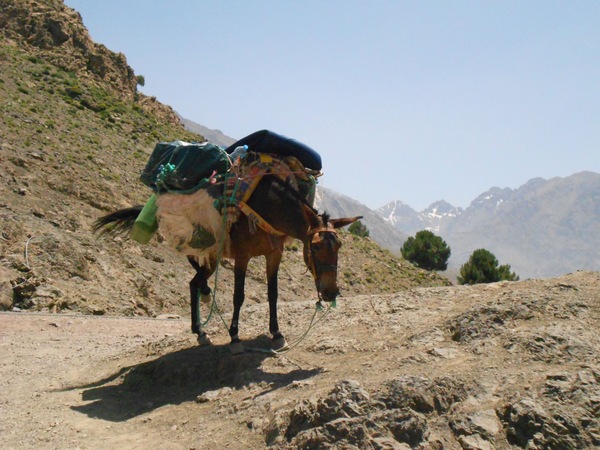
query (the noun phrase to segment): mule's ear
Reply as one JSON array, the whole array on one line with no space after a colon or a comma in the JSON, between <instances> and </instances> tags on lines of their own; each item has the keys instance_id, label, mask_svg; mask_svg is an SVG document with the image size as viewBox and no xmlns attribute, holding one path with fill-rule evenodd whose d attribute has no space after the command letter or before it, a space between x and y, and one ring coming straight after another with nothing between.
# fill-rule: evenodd
<instances>
[{"instance_id":1,"label":"mule's ear","mask_svg":"<svg viewBox=\"0 0 600 450\"><path fill-rule=\"evenodd\" d=\"M358 220L363 218L363 216L357 216L353 218L346 218L330 219L329 222L336 229L344 227Z\"/></svg>"},{"instance_id":2,"label":"mule's ear","mask_svg":"<svg viewBox=\"0 0 600 450\"><path fill-rule=\"evenodd\" d=\"M318 228L321 226L321 222L318 216L314 211L313 209L306 205L303 205L306 216L309 220L310 228Z\"/></svg>"}]
</instances>

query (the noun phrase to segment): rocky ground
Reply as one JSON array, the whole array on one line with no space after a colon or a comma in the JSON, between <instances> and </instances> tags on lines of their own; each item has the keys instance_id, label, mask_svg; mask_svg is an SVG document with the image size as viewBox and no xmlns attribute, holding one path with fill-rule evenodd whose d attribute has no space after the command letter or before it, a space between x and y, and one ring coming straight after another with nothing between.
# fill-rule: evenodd
<instances>
[{"instance_id":1,"label":"rocky ground","mask_svg":"<svg viewBox=\"0 0 600 450\"><path fill-rule=\"evenodd\" d=\"M261 350L268 349L266 303L249 303L242 312L241 333L248 351L239 355L229 354L227 333L218 317L207 327L215 345L199 348L188 331L188 318L137 318L20 312L0 314L0 376L4 382L0 395L0 435L4 448L166 448L172 449L325 448L396 449L420 448L461 449L524 448L582 449L600 446L600 273L578 272L560 278L485 285L416 288L389 295L346 297L309 332L308 337L286 354L275 356ZM281 307L282 327L291 343L303 334L313 316L313 300L286 302Z\"/></svg>"}]
</instances>

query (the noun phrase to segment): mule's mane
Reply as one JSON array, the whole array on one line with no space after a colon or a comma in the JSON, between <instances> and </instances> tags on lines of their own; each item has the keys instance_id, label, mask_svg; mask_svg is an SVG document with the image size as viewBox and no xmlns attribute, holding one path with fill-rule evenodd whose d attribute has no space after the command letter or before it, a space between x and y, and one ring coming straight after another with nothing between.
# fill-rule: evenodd
<instances>
[{"instance_id":1,"label":"mule's mane","mask_svg":"<svg viewBox=\"0 0 600 450\"><path fill-rule=\"evenodd\" d=\"M272 180L283 188L288 193L292 195L295 199L299 201L304 205L311 209L318 216L318 211L311 205L307 201L304 197L289 181L285 181L280 178L276 176L271 176Z\"/></svg>"},{"instance_id":2,"label":"mule's mane","mask_svg":"<svg viewBox=\"0 0 600 450\"><path fill-rule=\"evenodd\" d=\"M321 215L320 216L318 210L308 203L306 199L289 181L285 181L275 175L270 178L281 187L288 193L292 195L295 199L299 201L304 205L308 207L313 213L321 218L324 227L326 228L330 219L330 215L326 212Z\"/></svg>"}]
</instances>

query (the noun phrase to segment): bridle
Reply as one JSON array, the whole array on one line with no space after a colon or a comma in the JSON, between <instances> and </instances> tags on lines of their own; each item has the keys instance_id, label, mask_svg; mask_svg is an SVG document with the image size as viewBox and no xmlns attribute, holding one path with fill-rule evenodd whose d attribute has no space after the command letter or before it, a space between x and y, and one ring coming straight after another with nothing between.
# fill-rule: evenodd
<instances>
[{"instance_id":1,"label":"bridle","mask_svg":"<svg viewBox=\"0 0 600 450\"><path fill-rule=\"evenodd\" d=\"M315 229L310 228L307 234L309 238L308 243L309 247L308 252L308 267L316 281L321 274L328 272L337 272L337 263L335 264L326 263L319 261L319 259L315 257L313 245L318 243L319 235L321 232L332 233L338 240L338 234L336 229L326 226L322 226Z\"/></svg>"}]
</instances>

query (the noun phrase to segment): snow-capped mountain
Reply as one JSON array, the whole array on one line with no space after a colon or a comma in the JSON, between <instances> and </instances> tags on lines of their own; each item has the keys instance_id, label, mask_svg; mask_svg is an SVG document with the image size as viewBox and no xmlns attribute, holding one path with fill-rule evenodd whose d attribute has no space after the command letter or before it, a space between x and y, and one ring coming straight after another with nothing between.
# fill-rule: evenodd
<instances>
[{"instance_id":1,"label":"snow-capped mountain","mask_svg":"<svg viewBox=\"0 0 600 450\"><path fill-rule=\"evenodd\" d=\"M449 222L460 216L464 211L462 208L453 206L444 200L440 200L432 204L418 215L420 220L423 225L422 229L426 229L438 234L445 226Z\"/></svg>"},{"instance_id":2,"label":"snow-capped mountain","mask_svg":"<svg viewBox=\"0 0 600 450\"><path fill-rule=\"evenodd\" d=\"M439 233L444 228L445 224L459 216L463 213L463 209L458 207L453 206L444 200L440 200L432 204L423 211L418 212L402 201L394 201L376 210L386 221L400 230L407 234L412 235L421 230L429 230L435 233Z\"/></svg>"},{"instance_id":3,"label":"snow-capped mountain","mask_svg":"<svg viewBox=\"0 0 600 450\"><path fill-rule=\"evenodd\" d=\"M375 211L391 225L407 234L414 234L415 230L417 231L423 229L423 225L417 212L407 204L399 200L397 201L391 202Z\"/></svg>"},{"instance_id":4,"label":"snow-capped mountain","mask_svg":"<svg viewBox=\"0 0 600 450\"><path fill-rule=\"evenodd\" d=\"M370 233L370 237L381 246L397 253L398 253L402 244L408 237L403 231L389 223L377 213L366 206L351 198L329 189L317 186L315 202L315 207L320 211L325 211L333 217L351 217L359 215L363 215L362 223L366 225Z\"/></svg>"},{"instance_id":5,"label":"snow-capped mountain","mask_svg":"<svg viewBox=\"0 0 600 450\"><path fill-rule=\"evenodd\" d=\"M393 202L376 211L386 220L408 235L414 235L417 231L428 229L443 238L453 250L448 267L459 268L476 248L485 248L495 254L501 264L510 264L521 278L555 276L579 269L600 270L600 173L582 172L563 178L558 177L547 180L540 178L533 179L517 189L494 187L476 197L466 209L455 208L443 201L437 202L419 214L401 202Z\"/></svg>"}]
</instances>

